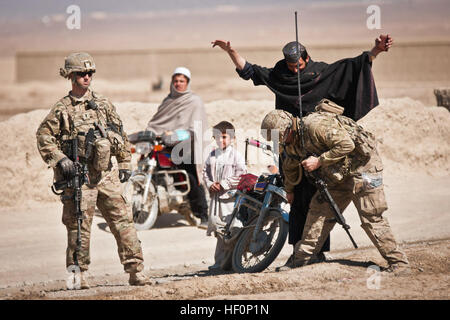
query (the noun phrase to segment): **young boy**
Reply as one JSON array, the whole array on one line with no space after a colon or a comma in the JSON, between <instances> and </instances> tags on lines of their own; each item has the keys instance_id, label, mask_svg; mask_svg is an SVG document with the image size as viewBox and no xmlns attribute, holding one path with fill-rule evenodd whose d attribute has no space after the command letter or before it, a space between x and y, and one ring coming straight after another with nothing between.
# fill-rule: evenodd
<instances>
[{"instance_id":1,"label":"young boy","mask_svg":"<svg viewBox=\"0 0 450 320\"><path fill-rule=\"evenodd\" d=\"M214 265L209 267L210 270L217 269L228 269L227 263L229 256L223 242L222 238L217 235L216 230L217 226L224 226L231 217L234 205L234 199L226 192L236 188L239 181L239 176L246 173L245 158L231 145L235 140L235 131L234 127L230 122L222 121L213 127L213 136L215 139L218 147L210 153L203 169L203 179L210 193L210 199L209 214L207 234L209 236L214 232L217 239L217 243L214 257L215 261ZM238 220L231 227L241 227Z\"/></svg>"}]
</instances>

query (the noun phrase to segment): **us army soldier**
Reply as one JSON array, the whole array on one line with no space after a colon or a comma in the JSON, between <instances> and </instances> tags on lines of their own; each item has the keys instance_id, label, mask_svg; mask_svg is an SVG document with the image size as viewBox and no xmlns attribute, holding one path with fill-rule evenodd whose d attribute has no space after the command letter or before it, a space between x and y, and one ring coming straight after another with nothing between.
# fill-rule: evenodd
<instances>
[{"instance_id":1,"label":"us army soldier","mask_svg":"<svg viewBox=\"0 0 450 320\"><path fill-rule=\"evenodd\" d=\"M385 270L396 274L411 270L406 255L399 249L387 219L382 214L387 208L382 180L382 163L377 151L375 137L360 126L353 120L342 115L344 109L327 99L322 99L316 107L316 111L303 118L304 124L303 145L299 133L300 121L285 111L275 110L266 115L260 128L267 130L268 138L276 139L274 129L279 130L280 148L287 158L283 163L283 171L285 175L285 187L290 203L293 197L293 189L302 175L302 170L309 172L316 171L327 183L329 191L342 213L352 200L357 209L363 228L380 253L389 265ZM318 252L336 222L328 203L322 199L317 191L312 199L301 241L295 244L294 254L281 269L282 270L303 266L317 261Z\"/></svg>"},{"instance_id":2,"label":"us army soldier","mask_svg":"<svg viewBox=\"0 0 450 320\"><path fill-rule=\"evenodd\" d=\"M72 90L55 104L36 132L38 149L44 161L54 169L54 181L61 181L74 175L74 164L69 156L71 139L77 139L80 161L88 166L87 183L82 186L81 208L82 212L81 239L81 248L77 258L81 274L81 289L89 288L86 272L90 263L90 231L96 205L107 223L117 242L119 258L129 276L129 285L144 285L149 282L142 272L144 268L142 251L133 222L127 213L125 202L121 195L120 182L126 182L131 175L130 164L131 156L129 144L120 119L114 107L108 99L90 89L90 84L96 69L93 59L89 53L71 53L65 60L65 67L60 69L60 75L70 80L72 85ZM68 241L66 253L66 267L75 265L73 254L76 249L77 231L77 222L72 189L65 189L61 197L63 204L62 222L67 227ZM96 131L92 154L87 160L85 156L87 134L90 128ZM112 167L111 156L116 156L119 170Z\"/></svg>"}]
</instances>

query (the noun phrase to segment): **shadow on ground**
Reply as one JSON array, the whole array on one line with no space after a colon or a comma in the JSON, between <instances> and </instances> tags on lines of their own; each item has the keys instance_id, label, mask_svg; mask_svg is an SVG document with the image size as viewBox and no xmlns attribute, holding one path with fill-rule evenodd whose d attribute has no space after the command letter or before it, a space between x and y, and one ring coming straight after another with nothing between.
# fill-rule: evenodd
<instances>
[{"instance_id":1,"label":"shadow on ground","mask_svg":"<svg viewBox=\"0 0 450 320\"><path fill-rule=\"evenodd\" d=\"M173 212L174 213L169 213L160 215L157 219L154 225L151 229L145 231L149 231L153 229L161 229L179 227L183 227L190 226L183 216L177 213ZM106 222L101 222L96 225L101 230L110 233L111 232ZM100 212L96 211L95 215L98 217L103 218Z\"/></svg>"}]
</instances>

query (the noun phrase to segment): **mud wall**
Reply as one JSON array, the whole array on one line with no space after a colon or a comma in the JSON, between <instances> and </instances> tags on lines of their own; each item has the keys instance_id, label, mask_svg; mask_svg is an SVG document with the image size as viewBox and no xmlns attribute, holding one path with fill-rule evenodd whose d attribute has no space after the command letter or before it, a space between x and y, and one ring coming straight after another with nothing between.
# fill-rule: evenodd
<instances>
[{"instance_id":1,"label":"mud wall","mask_svg":"<svg viewBox=\"0 0 450 320\"><path fill-rule=\"evenodd\" d=\"M155 79L169 75L178 66L183 65L190 68L194 76L217 78L235 76L234 67L228 56L218 48L206 47L195 49L139 50L105 51L89 51L93 56L97 66L96 78L119 81L129 79ZM382 54L375 60L373 70L376 81L450 81L450 42L431 42L429 43L396 43L388 54ZM59 79L59 70L69 52L20 52L16 54L16 82L41 81L53 81ZM330 63L343 58L357 56L363 51L371 48L371 43L359 45L337 46L311 46L306 48L314 61L324 61ZM269 67L273 66L275 62L282 58L281 49L277 47L249 48L236 48L242 56L250 62Z\"/></svg>"}]
</instances>

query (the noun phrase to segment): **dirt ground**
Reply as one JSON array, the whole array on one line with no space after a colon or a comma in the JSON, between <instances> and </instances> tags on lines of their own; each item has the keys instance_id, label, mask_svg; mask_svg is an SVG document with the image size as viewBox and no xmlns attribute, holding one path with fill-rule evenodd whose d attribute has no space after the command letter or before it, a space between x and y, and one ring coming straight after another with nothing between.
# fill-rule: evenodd
<instances>
[{"instance_id":1,"label":"dirt ground","mask_svg":"<svg viewBox=\"0 0 450 320\"><path fill-rule=\"evenodd\" d=\"M41 299L126 300L287 300L353 300L448 299L450 287L449 261L450 247L450 239L439 240L421 241L402 244L402 248L406 253L412 265L412 274L405 276L386 275L375 268L380 261L375 248L363 248L356 251L350 250L332 251L330 261L289 271L277 272L272 267L258 274L215 273L207 270L204 265L184 266L147 271L153 282L152 285L137 288L128 286L126 275L107 275L90 278L92 289L77 291L64 290L64 279L47 284L40 283L2 291L2 299Z\"/></svg>"},{"instance_id":2,"label":"dirt ground","mask_svg":"<svg viewBox=\"0 0 450 320\"><path fill-rule=\"evenodd\" d=\"M138 232L144 250L145 272L152 280L152 285L137 288L129 286L117 256L115 242L101 217L95 215L92 229L91 250L92 263L89 273L90 289L76 291L66 290L67 273L64 268L65 244L65 230L60 221L61 209L58 203L33 208L0 209L0 258L0 299L12 300L25 299L59 299L192 300L248 300L347 299L351 300L396 299L448 299L450 291L450 233L448 227L450 220L450 185L445 178L422 176L410 177L386 176L386 192L389 205L387 216L396 236L412 265L412 274L407 276L388 276L378 273L374 266L384 266L383 260L361 229L355 208L350 206L345 214L353 235L360 248L356 250L352 249L349 239L339 226L332 231L332 249L326 262L284 272L275 272L276 267L283 264L291 253L292 247L286 243L280 255L268 269L259 274L214 273L208 271L207 266L213 263L214 237L206 237L204 230L189 226L183 218L174 212L160 217L154 229ZM437 191L433 193L428 192L432 188Z\"/></svg>"}]
</instances>

